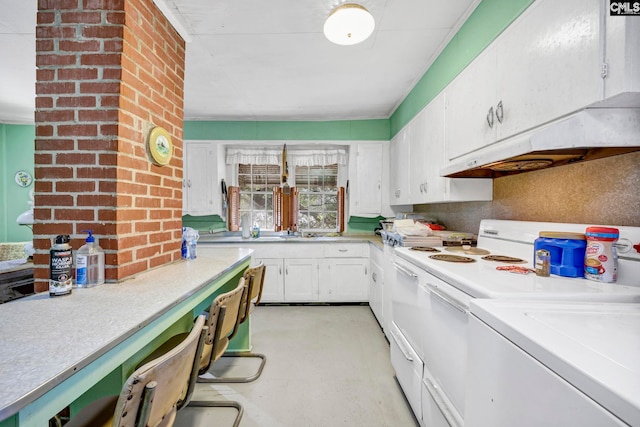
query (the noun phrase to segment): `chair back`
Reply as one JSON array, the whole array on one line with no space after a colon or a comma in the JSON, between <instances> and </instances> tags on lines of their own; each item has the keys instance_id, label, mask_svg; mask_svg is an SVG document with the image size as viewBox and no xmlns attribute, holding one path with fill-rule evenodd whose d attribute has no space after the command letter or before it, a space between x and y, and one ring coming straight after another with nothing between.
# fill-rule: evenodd
<instances>
[{"instance_id":1,"label":"chair back","mask_svg":"<svg viewBox=\"0 0 640 427\"><path fill-rule=\"evenodd\" d=\"M238 283L237 287L231 291L218 295L213 301L209 310L209 316L207 322L207 331L205 335L204 344L200 361L200 374L206 372L211 364L220 358L227 348L229 343L230 338L234 336L239 326L240 313L240 309L244 295L247 291L245 284L245 279L241 278Z\"/></svg>"},{"instance_id":2,"label":"chair back","mask_svg":"<svg viewBox=\"0 0 640 427\"><path fill-rule=\"evenodd\" d=\"M254 267L248 268L243 275L247 283L248 290L246 298L242 302L240 323L243 323L248 318L253 306L257 305L261 300L266 270L266 267L261 261L260 264Z\"/></svg>"},{"instance_id":3,"label":"chair back","mask_svg":"<svg viewBox=\"0 0 640 427\"><path fill-rule=\"evenodd\" d=\"M129 377L122 389L117 401L114 418L114 427L136 427L140 426L157 427L169 427L173 425L176 415L178 405L182 403L185 396L190 397L195 362L204 337L203 330L205 323L205 317L199 315L191 331L184 340L170 350L140 367Z\"/></svg>"}]
</instances>

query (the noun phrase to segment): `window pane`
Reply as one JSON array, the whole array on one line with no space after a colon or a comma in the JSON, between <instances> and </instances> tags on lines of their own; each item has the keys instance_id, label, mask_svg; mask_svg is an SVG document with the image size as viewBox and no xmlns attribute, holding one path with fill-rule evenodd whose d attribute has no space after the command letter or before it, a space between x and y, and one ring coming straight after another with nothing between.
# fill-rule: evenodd
<instances>
[{"instance_id":1,"label":"window pane","mask_svg":"<svg viewBox=\"0 0 640 427\"><path fill-rule=\"evenodd\" d=\"M326 195L325 194L324 199L325 210L330 211L337 211L337 196L335 195Z\"/></svg>"},{"instance_id":2,"label":"window pane","mask_svg":"<svg viewBox=\"0 0 640 427\"><path fill-rule=\"evenodd\" d=\"M240 210L244 210L247 211L251 209L251 193L243 193L241 190L240 195Z\"/></svg>"}]
</instances>

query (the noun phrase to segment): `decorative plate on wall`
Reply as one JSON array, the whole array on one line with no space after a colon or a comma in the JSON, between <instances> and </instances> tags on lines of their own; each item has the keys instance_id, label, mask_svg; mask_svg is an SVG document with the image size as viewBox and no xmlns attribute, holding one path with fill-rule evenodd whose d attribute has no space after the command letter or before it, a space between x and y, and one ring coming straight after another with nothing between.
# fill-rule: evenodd
<instances>
[{"instance_id":1,"label":"decorative plate on wall","mask_svg":"<svg viewBox=\"0 0 640 427\"><path fill-rule=\"evenodd\" d=\"M162 127L155 127L149 132L148 145L149 152L155 164L163 166L169 164L173 153L173 146L170 134Z\"/></svg>"},{"instance_id":2,"label":"decorative plate on wall","mask_svg":"<svg viewBox=\"0 0 640 427\"><path fill-rule=\"evenodd\" d=\"M30 173L26 171L22 170L16 172L14 179L17 185L21 187L27 187L32 184L33 179Z\"/></svg>"}]
</instances>

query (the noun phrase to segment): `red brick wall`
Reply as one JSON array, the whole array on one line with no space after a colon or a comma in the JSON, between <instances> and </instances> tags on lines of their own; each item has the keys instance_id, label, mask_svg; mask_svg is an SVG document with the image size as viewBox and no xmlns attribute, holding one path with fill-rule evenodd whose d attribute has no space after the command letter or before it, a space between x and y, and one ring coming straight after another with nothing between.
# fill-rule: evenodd
<instances>
[{"instance_id":1,"label":"red brick wall","mask_svg":"<svg viewBox=\"0 0 640 427\"><path fill-rule=\"evenodd\" d=\"M92 229L106 253L106 277L108 281L117 281L146 270L179 259L181 239L183 91L185 44L151 0L39 0L36 39L37 82L36 87L35 219L34 230L36 291L47 290L50 239L59 234L71 234L74 250L84 243L82 230ZM152 164L146 149L146 135L153 126L162 126L171 134L175 149L171 164L162 167Z\"/></svg>"}]
</instances>

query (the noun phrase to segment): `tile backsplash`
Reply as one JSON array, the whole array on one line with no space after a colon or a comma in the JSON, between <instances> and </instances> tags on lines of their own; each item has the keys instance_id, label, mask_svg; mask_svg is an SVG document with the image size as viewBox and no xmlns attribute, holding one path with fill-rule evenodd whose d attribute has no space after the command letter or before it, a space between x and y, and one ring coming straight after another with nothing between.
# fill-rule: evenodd
<instances>
[{"instance_id":1,"label":"tile backsplash","mask_svg":"<svg viewBox=\"0 0 640 427\"><path fill-rule=\"evenodd\" d=\"M419 205L414 206L414 210L432 218L436 218L451 230L477 232L481 220L487 218L514 220L559 222L612 225L640 226L640 152L627 154L596 160L518 174L495 179L493 183L494 196L492 202L472 202Z\"/></svg>"}]
</instances>

